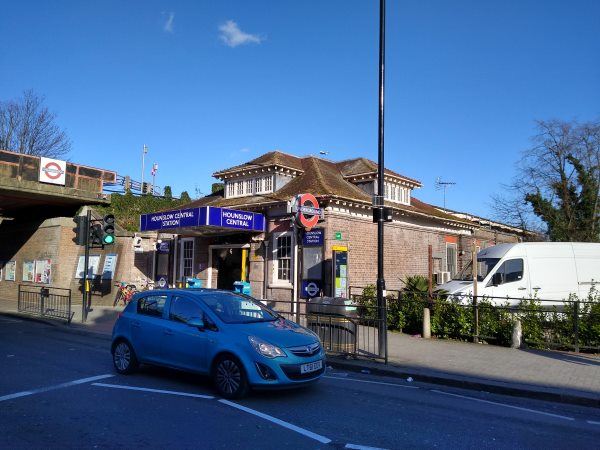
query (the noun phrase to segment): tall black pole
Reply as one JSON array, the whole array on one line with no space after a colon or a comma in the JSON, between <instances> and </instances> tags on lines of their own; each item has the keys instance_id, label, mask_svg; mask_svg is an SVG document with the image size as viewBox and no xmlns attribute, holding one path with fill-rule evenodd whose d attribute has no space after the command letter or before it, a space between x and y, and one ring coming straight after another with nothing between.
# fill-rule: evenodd
<instances>
[{"instance_id":1,"label":"tall black pole","mask_svg":"<svg viewBox=\"0 0 600 450\"><path fill-rule=\"evenodd\" d=\"M377 227L378 225L377 266L378 270L377 277L377 302L380 324L378 336L379 350L379 355L384 357L387 364L387 316L385 298L384 257L384 216L383 212L384 202L384 93L385 71L385 0L380 0L379 29L379 103L378 126L378 167L377 200L376 205L379 209Z\"/></svg>"},{"instance_id":2,"label":"tall black pole","mask_svg":"<svg viewBox=\"0 0 600 450\"><path fill-rule=\"evenodd\" d=\"M89 296L87 288L88 280L89 252L90 240L89 241L91 218L91 211L88 207L87 213L85 217L86 222L84 244L85 248L84 257L83 289L82 304L82 322L86 322L87 318Z\"/></svg>"}]
</instances>

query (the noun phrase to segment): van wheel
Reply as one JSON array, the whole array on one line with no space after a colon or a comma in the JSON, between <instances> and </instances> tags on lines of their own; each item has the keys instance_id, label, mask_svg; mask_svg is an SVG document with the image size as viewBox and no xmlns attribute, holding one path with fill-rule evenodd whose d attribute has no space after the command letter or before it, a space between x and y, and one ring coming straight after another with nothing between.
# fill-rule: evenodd
<instances>
[{"instance_id":1,"label":"van wheel","mask_svg":"<svg viewBox=\"0 0 600 450\"><path fill-rule=\"evenodd\" d=\"M132 346L126 340L120 340L113 346L112 353L114 366L117 372L121 374L129 374L134 372L140 366Z\"/></svg>"},{"instance_id":2,"label":"van wheel","mask_svg":"<svg viewBox=\"0 0 600 450\"><path fill-rule=\"evenodd\" d=\"M247 393L249 389L248 381L242 364L237 358L231 355L222 355L216 362L214 367L213 378L218 393L223 397L229 399L238 399L244 397Z\"/></svg>"}]
</instances>

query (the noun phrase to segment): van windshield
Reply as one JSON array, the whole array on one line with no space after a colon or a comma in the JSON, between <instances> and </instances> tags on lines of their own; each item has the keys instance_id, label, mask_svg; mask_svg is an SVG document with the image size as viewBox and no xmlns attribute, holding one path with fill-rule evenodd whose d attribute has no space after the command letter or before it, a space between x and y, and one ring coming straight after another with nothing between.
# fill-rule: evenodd
<instances>
[{"instance_id":1,"label":"van windshield","mask_svg":"<svg viewBox=\"0 0 600 450\"><path fill-rule=\"evenodd\" d=\"M478 281L482 281L489 273L498 263L500 259L498 258L477 258L478 270ZM463 269L463 270L456 275L452 280L465 281L473 281L472 272L472 262L469 262Z\"/></svg>"}]
</instances>

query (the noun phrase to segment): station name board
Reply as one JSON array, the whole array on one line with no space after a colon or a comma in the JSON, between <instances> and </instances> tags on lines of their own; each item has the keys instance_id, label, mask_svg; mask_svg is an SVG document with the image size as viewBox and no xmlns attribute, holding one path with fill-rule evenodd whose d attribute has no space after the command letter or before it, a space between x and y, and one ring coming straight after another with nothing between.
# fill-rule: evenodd
<instances>
[{"instance_id":1,"label":"station name board","mask_svg":"<svg viewBox=\"0 0 600 450\"><path fill-rule=\"evenodd\" d=\"M140 231L167 230L172 230L180 228L203 227L232 229L261 232L265 231L265 219L263 215L258 213L215 207L207 206L140 215Z\"/></svg>"}]
</instances>

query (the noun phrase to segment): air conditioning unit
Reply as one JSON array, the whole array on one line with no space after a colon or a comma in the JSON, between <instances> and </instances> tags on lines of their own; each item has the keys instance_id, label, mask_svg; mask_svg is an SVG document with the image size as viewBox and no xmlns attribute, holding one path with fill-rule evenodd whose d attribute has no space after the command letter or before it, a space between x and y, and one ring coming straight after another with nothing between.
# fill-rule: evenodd
<instances>
[{"instance_id":1,"label":"air conditioning unit","mask_svg":"<svg viewBox=\"0 0 600 450\"><path fill-rule=\"evenodd\" d=\"M435 272L434 276L436 284L440 285L450 281L451 277L450 272L445 271Z\"/></svg>"}]
</instances>

